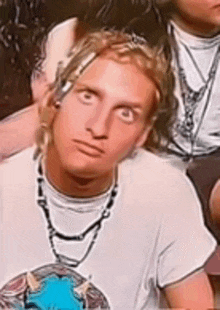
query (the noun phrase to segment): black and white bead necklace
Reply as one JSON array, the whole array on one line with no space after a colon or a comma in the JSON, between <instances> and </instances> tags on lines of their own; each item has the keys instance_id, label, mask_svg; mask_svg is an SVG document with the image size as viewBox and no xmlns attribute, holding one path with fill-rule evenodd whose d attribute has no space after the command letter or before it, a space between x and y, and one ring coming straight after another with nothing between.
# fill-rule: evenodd
<instances>
[{"instance_id":1,"label":"black and white bead necklace","mask_svg":"<svg viewBox=\"0 0 220 310\"><path fill-rule=\"evenodd\" d=\"M80 234L78 235L68 236L57 231L53 225L51 220L50 211L49 212L47 197L44 192L43 187L44 180L41 162L39 162L38 171L37 183L38 183L38 193L37 203L42 209L44 213L47 222L47 226L49 234L48 238L49 238L50 245L53 253L56 258L57 262L66 264L72 267L78 267L87 257L91 251L95 243L102 225L103 221L110 217L110 210L114 204L114 200L117 194L117 190L118 186L116 181L111 193L109 200L106 206L102 212L99 218L95 221ZM84 255L80 260L74 259L58 253L55 247L54 240L55 237L61 240L70 241L74 241L78 242L83 241L88 234L93 231L93 236L91 241Z\"/></svg>"}]
</instances>

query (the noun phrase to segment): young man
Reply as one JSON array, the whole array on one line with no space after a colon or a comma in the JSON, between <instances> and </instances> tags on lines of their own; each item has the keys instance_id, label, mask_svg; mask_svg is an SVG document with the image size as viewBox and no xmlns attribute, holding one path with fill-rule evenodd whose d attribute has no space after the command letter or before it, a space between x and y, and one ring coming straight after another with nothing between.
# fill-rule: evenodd
<instances>
[{"instance_id":1,"label":"young man","mask_svg":"<svg viewBox=\"0 0 220 310\"><path fill-rule=\"evenodd\" d=\"M107 299L111 309L159 309L160 290L163 290L171 307L197 310L213 308L212 292L206 275L202 267L215 248L215 241L204 226L199 203L191 185L184 176L154 155L140 148L147 138L158 113L162 110L171 108L168 102L164 102L166 80L169 79L165 58L149 47L145 40L139 37L113 31L102 31L89 34L73 48L71 57L63 69L60 65L52 92L44 100L40 109L41 125L38 132L37 140L39 157L36 168L31 160L32 148L1 164L1 210L2 214L1 233L1 280L2 284L17 274L55 260L64 266L68 265L84 277L91 275L91 282L100 289ZM5 288L1 291L2 303L16 297Z\"/></svg>"},{"instance_id":2,"label":"young man","mask_svg":"<svg viewBox=\"0 0 220 310\"><path fill-rule=\"evenodd\" d=\"M220 93L219 87L220 73L220 7L218 1L212 0L174 0L168 1L156 0L156 3L159 7L168 24L168 31L171 38L171 42L173 51L173 65L176 77L176 87L175 94L178 100L177 117L172 129L172 138L168 146L168 157L170 162L184 170L192 180L196 188L203 205L204 212L207 223L212 229L220 241L220 232L214 228L210 221L209 201L212 190L220 175L220 111L219 107Z\"/></svg>"}]
</instances>

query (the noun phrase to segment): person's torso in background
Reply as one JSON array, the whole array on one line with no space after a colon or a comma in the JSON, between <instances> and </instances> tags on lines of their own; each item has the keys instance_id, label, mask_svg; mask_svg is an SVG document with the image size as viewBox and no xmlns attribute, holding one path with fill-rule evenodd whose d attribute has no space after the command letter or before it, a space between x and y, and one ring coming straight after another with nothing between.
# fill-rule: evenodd
<instances>
[{"instance_id":1,"label":"person's torso in background","mask_svg":"<svg viewBox=\"0 0 220 310\"><path fill-rule=\"evenodd\" d=\"M220 147L220 89L219 85L220 77L220 62L219 64L220 54L218 51L220 44L220 35L213 38L199 38L185 32L172 22L170 26L170 31L174 38L176 43L173 53L173 64L176 81L175 95L178 100L177 118L173 126L172 133L173 142L169 143L169 150L183 156L192 155L197 156L211 153ZM193 91L199 91L206 83L209 77L211 69L215 64L218 68L214 71L213 76L210 80L201 99L196 102L191 104L191 106L194 104L192 115L193 124L191 133L187 132L187 127L186 123L191 120L186 118L187 108L183 101L182 90L180 80L180 66L184 70L183 74L185 75L187 84ZM177 51L179 60L177 60L175 50Z\"/></svg>"}]
</instances>

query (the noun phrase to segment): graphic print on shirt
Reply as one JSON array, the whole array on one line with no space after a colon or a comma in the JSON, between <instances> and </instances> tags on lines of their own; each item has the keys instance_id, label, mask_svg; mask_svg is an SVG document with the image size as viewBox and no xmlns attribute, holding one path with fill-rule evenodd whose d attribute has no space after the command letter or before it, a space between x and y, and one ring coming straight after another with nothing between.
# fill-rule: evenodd
<instances>
[{"instance_id":1,"label":"graphic print on shirt","mask_svg":"<svg viewBox=\"0 0 220 310\"><path fill-rule=\"evenodd\" d=\"M77 273L72 269L59 264L51 264L39 268L30 273L24 273L9 281L0 291L0 309L10 310L12 309L23 310L27 309L54 310L65 310L102 309L110 309L107 299L92 283Z\"/></svg>"}]
</instances>

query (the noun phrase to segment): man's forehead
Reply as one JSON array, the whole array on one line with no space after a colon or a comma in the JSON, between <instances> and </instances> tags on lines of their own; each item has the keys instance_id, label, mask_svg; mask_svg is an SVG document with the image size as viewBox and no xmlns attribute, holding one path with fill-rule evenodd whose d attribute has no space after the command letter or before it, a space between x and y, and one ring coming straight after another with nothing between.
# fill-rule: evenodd
<instances>
[{"instance_id":1,"label":"man's forehead","mask_svg":"<svg viewBox=\"0 0 220 310\"><path fill-rule=\"evenodd\" d=\"M104 58L105 62L112 61L116 62L119 64L132 64L136 66L142 71L143 68L140 65L140 61L138 61L139 56L138 57L136 53L130 51L129 53L128 50L128 46L127 48L125 44L119 44L118 46L117 44L117 49L113 49L109 47L100 52L95 51L91 52L81 59L81 62L76 67L73 61L71 66L71 61L63 71L65 71L69 72L66 76L67 80L74 81L84 74L84 72L91 68L91 65L95 62L101 62ZM63 74L64 79L65 79L65 75ZM72 65L72 70L71 68ZM68 69L66 68L69 67Z\"/></svg>"},{"instance_id":2,"label":"man's forehead","mask_svg":"<svg viewBox=\"0 0 220 310\"><path fill-rule=\"evenodd\" d=\"M118 60L110 56L99 56L86 68L81 76L77 79L76 83L85 83L85 82L89 83L93 81L99 80L100 81L104 79L109 80L109 83L116 83L120 82L122 84L126 83L126 85L131 84L132 88L135 88L135 81L139 81L141 80L145 81L145 84L152 84L150 77L145 74L136 63L127 57L121 61Z\"/></svg>"},{"instance_id":3,"label":"man's forehead","mask_svg":"<svg viewBox=\"0 0 220 310\"><path fill-rule=\"evenodd\" d=\"M108 78L108 76L111 80L114 76L118 76L118 78L126 78L138 76L138 77L143 79L150 83L152 83L151 79L138 64L132 57L126 56L120 57L114 53L107 53L109 54L104 54L97 57L88 65L85 69L82 74L76 81L76 83L87 80L96 79ZM120 72L122 74L120 77Z\"/></svg>"}]
</instances>

